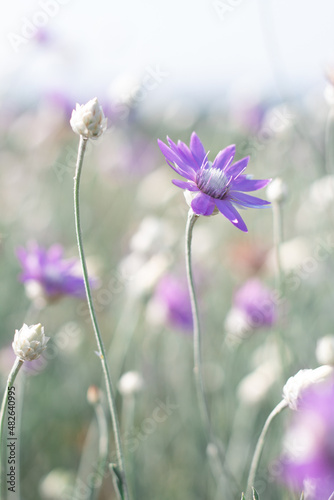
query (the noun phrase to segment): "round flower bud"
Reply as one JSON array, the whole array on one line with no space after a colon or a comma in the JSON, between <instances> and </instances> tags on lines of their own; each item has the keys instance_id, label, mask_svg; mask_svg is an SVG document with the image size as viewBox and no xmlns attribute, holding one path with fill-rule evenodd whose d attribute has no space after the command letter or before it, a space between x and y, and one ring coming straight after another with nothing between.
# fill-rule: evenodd
<instances>
[{"instance_id":1,"label":"round flower bud","mask_svg":"<svg viewBox=\"0 0 334 500\"><path fill-rule=\"evenodd\" d=\"M143 387L144 383L142 376L138 372L134 371L130 371L123 374L120 379L118 383L118 390L123 396L127 396L135 393L140 391Z\"/></svg>"},{"instance_id":2,"label":"round flower bud","mask_svg":"<svg viewBox=\"0 0 334 500\"><path fill-rule=\"evenodd\" d=\"M191 209L191 203L193 200L198 194L198 192L196 192L190 191L186 189L184 192L184 196L187 204ZM219 212L219 210L215 207L211 215L212 216L217 215Z\"/></svg>"},{"instance_id":3,"label":"round flower bud","mask_svg":"<svg viewBox=\"0 0 334 500\"><path fill-rule=\"evenodd\" d=\"M319 363L334 366L334 335L326 335L318 340L316 348L316 357Z\"/></svg>"},{"instance_id":4,"label":"round flower bud","mask_svg":"<svg viewBox=\"0 0 334 500\"><path fill-rule=\"evenodd\" d=\"M21 329L15 331L14 340L12 344L13 349L17 357L18 357L23 361L31 361L37 359L42 353L46 349L46 345L49 339L44 333L44 327L40 324L28 326L24 323Z\"/></svg>"},{"instance_id":5,"label":"round flower bud","mask_svg":"<svg viewBox=\"0 0 334 500\"><path fill-rule=\"evenodd\" d=\"M87 399L90 404L94 406L100 402L102 398L102 394L100 389L96 386L94 385L90 385L87 392Z\"/></svg>"},{"instance_id":6,"label":"round flower bud","mask_svg":"<svg viewBox=\"0 0 334 500\"><path fill-rule=\"evenodd\" d=\"M288 190L286 185L281 178L275 178L269 185L267 189L267 197L269 201L273 202L280 203L284 202L287 198L288 194Z\"/></svg>"},{"instance_id":7,"label":"round flower bud","mask_svg":"<svg viewBox=\"0 0 334 500\"><path fill-rule=\"evenodd\" d=\"M98 99L94 98L84 105L75 104L77 109L73 110L70 122L72 128L74 132L88 139L96 139L103 134L107 127L107 118L105 118L102 107L98 104Z\"/></svg>"},{"instance_id":8,"label":"round flower bud","mask_svg":"<svg viewBox=\"0 0 334 500\"><path fill-rule=\"evenodd\" d=\"M333 367L326 365L319 367L315 369L303 369L298 372L295 376L290 377L283 388L283 398L292 410L298 410L303 397L304 391L313 385L320 383L326 380L333 372Z\"/></svg>"}]
</instances>

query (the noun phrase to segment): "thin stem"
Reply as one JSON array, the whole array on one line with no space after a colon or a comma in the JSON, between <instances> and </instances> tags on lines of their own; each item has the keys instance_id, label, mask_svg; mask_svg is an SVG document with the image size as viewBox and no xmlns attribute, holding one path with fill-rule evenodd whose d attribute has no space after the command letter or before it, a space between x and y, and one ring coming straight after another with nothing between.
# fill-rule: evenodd
<instances>
[{"instance_id":1,"label":"thin stem","mask_svg":"<svg viewBox=\"0 0 334 500\"><path fill-rule=\"evenodd\" d=\"M99 462L98 469L100 477L104 477L104 471L106 470L107 464L108 452L109 446L108 427L107 423L106 418L102 404L99 401L94 407L95 412L98 426L99 436ZM97 498L102 485L101 481L99 487L96 483L91 485L90 500L93 500Z\"/></svg>"},{"instance_id":2,"label":"thin stem","mask_svg":"<svg viewBox=\"0 0 334 500\"><path fill-rule=\"evenodd\" d=\"M268 417L263 428L258 440L252 460L248 478L246 492L246 498L250 498L252 487L254 486L254 482L257 470L263 449L266 436L267 432L272 421L283 409L287 407L287 404L285 400L282 400L273 410Z\"/></svg>"},{"instance_id":3,"label":"thin stem","mask_svg":"<svg viewBox=\"0 0 334 500\"><path fill-rule=\"evenodd\" d=\"M276 272L276 285L281 297L284 293L284 280L282 266L281 256L281 252L280 248L283 241L283 228L282 205L280 202L272 202L273 216L273 224L274 242L275 250Z\"/></svg>"},{"instance_id":4,"label":"thin stem","mask_svg":"<svg viewBox=\"0 0 334 500\"><path fill-rule=\"evenodd\" d=\"M82 267L84 281L87 299L92 323L96 339L97 344L106 386L107 398L111 416L114 435L116 448L116 464L121 478L122 484L123 496L124 500L128 500L129 498L124 465L119 426L112 386L108 365L107 366L105 351L100 332L93 304L83 246L80 221L79 200L79 193L81 172L83 163L84 155L87 143L87 139L81 136L80 137L74 182L74 209L76 233L79 254Z\"/></svg>"},{"instance_id":5,"label":"thin stem","mask_svg":"<svg viewBox=\"0 0 334 500\"><path fill-rule=\"evenodd\" d=\"M221 483L225 481L224 491L226 495L227 487L238 490L235 479L226 466L224 469L225 454L220 443L217 439L213 431L204 390L202 363L201 334L198 309L198 307L193 278L191 252L192 234L193 228L198 216L190 209L188 215L185 236L185 244L186 266L187 277L190 296L193 322L193 337L194 373L197 396L202 422L208 443L211 446L207 450L210 456L210 467L214 477L217 479L217 472L219 470L220 478L217 482Z\"/></svg>"},{"instance_id":6,"label":"thin stem","mask_svg":"<svg viewBox=\"0 0 334 500\"><path fill-rule=\"evenodd\" d=\"M202 421L205 427L205 432L208 439L211 439L212 433L212 428L206 399L204 389L202 369L201 339L201 335L197 302L193 279L192 269L191 250L192 234L193 228L198 217L190 208L188 215L186 228L185 243L186 267L188 284L189 288L193 321L193 341L194 363L194 372L197 395Z\"/></svg>"},{"instance_id":7,"label":"thin stem","mask_svg":"<svg viewBox=\"0 0 334 500\"><path fill-rule=\"evenodd\" d=\"M4 464L2 463L3 443L4 426L5 416L8 400L8 393L9 389L13 384L20 369L23 363L23 362L20 358L16 357L12 368L8 377L4 395L3 396L0 413L0 471L1 477L0 494L1 494L3 486L5 482L4 479L3 470Z\"/></svg>"}]
</instances>

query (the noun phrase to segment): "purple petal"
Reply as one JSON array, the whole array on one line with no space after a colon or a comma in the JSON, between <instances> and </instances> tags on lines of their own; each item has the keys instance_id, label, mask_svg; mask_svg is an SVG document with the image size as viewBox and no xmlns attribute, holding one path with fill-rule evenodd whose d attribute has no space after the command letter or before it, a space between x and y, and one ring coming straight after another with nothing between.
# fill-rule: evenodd
<instances>
[{"instance_id":1,"label":"purple petal","mask_svg":"<svg viewBox=\"0 0 334 500\"><path fill-rule=\"evenodd\" d=\"M190 149L199 167L201 166L205 158L206 154L205 150L202 143L199 138L195 132L193 132L191 136L190 143Z\"/></svg>"},{"instance_id":2,"label":"purple petal","mask_svg":"<svg viewBox=\"0 0 334 500\"><path fill-rule=\"evenodd\" d=\"M249 179L245 176L240 175L237 179L235 179L231 182L230 187L232 190L248 192L249 191L255 191L260 189L268 185L271 180L272 179L264 180Z\"/></svg>"},{"instance_id":3,"label":"purple petal","mask_svg":"<svg viewBox=\"0 0 334 500\"><path fill-rule=\"evenodd\" d=\"M231 200L241 205L242 206L252 208L263 208L266 206L270 205L270 202L260 199L260 198L249 195L239 192L234 191L230 191L229 195Z\"/></svg>"},{"instance_id":4,"label":"purple petal","mask_svg":"<svg viewBox=\"0 0 334 500\"><path fill-rule=\"evenodd\" d=\"M235 153L235 145L231 145L219 152L215 159L213 163L212 168L217 168L223 170L227 168L231 163L233 160Z\"/></svg>"},{"instance_id":5,"label":"purple petal","mask_svg":"<svg viewBox=\"0 0 334 500\"><path fill-rule=\"evenodd\" d=\"M246 168L250 158L249 156L242 159L225 169L226 176L227 175L232 175L235 180Z\"/></svg>"},{"instance_id":6,"label":"purple petal","mask_svg":"<svg viewBox=\"0 0 334 500\"><path fill-rule=\"evenodd\" d=\"M190 180L195 180L195 172L190 166L186 165L182 159L165 144L160 140L158 138L158 144L163 154L164 155L169 166L175 170L178 174Z\"/></svg>"},{"instance_id":7,"label":"purple petal","mask_svg":"<svg viewBox=\"0 0 334 500\"><path fill-rule=\"evenodd\" d=\"M197 165L192 153L186 144L181 141L178 141L178 143L176 147L179 154L184 160L186 163L190 165L197 170Z\"/></svg>"},{"instance_id":8,"label":"purple petal","mask_svg":"<svg viewBox=\"0 0 334 500\"><path fill-rule=\"evenodd\" d=\"M208 216L212 214L214 210L215 206L215 200L209 196L201 192L192 200L191 205L191 207L193 210L195 214L199 215Z\"/></svg>"},{"instance_id":9,"label":"purple petal","mask_svg":"<svg viewBox=\"0 0 334 500\"><path fill-rule=\"evenodd\" d=\"M220 212L234 225L239 229L245 232L247 232L248 231L247 227L242 218L238 212L229 201L225 200L220 200L216 199L216 204Z\"/></svg>"},{"instance_id":10,"label":"purple petal","mask_svg":"<svg viewBox=\"0 0 334 500\"><path fill-rule=\"evenodd\" d=\"M172 179L172 183L178 187L191 191L198 191L199 189L196 184L191 181L187 182L187 181L178 180L174 179L173 181Z\"/></svg>"}]
</instances>

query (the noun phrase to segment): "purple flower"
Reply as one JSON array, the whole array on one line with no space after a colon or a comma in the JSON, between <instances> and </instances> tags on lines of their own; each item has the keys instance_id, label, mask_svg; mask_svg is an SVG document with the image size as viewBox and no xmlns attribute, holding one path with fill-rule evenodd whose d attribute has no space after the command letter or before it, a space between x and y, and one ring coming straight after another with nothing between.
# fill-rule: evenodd
<instances>
[{"instance_id":1,"label":"purple flower","mask_svg":"<svg viewBox=\"0 0 334 500\"><path fill-rule=\"evenodd\" d=\"M330 382L314 388L310 388L304 396L300 410L295 413L294 418L286 437L286 451L283 461L283 477L284 481L300 490L308 488L310 492L307 498L314 500L327 500L334 491L334 379Z\"/></svg>"},{"instance_id":2,"label":"purple flower","mask_svg":"<svg viewBox=\"0 0 334 500\"><path fill-rule=\"evenodd\" d=\"M191 332L193 327L192 312L188 288L183 281L171 275L165 275L158 284L155 290L154 295L150 304L148 314L150 319L155 323L167 323L172 327Z\"/></svg>"},{"instance_id":3,"label":"purple flower","mask_svg":"<svg viewBox=\"0 0 334 500\"><path fill-rule=\"evenodd\" d=\"M271 203L244 193L264 188L271 180L253 180L250 176L242 175L248 163L250 157L246 157L232 164L235 154L235 145L231 145L219 152L213 163L209 162L203 146L197 134L193 131L190 142L190 148L180 140L177 145L167 137L169 147L158 139L158 144L168 163L176 172L187 180L175 180L171 181L178 187L191 191L195 195L191 202L191 207L194 213L198 215L211 216L216 208L240 230L247 232L246 225L234 205L243 208L263 208Z\"/></svg>"},{"instance_id":4,"label":"purple flower","mask_svg":"<svg viewBox=\"0 0 334 500\"><path fill-rule=\"evenodd\" d=\"M48 250L40 246L36 243L30 243L27 249L21 247L17 249L17 255L22 267L23 271L19 279L27 285L37 285L46 300L54 300L64 295L71 295L81 298L85 298L85 291L84 282L81 274L79 274L75 268L78 263L78 259L63 259L63 249L61 245L53 245Z\"/></svg>"},{"instance_id":5,"label":"purple flower","mask_svg":"<svg viewBox=\"0 0 334 500\"><path fill-rule=\"evenodd\" d=\"M252 329L264 327L271 327L275 322L277 318L277 309L273 294L273 292L268 288L257 278L251 278L242 287L238 289L234 296L233 303L233 307L239 311L244 315L248 325Z\"/></svg>"}]
</instances>

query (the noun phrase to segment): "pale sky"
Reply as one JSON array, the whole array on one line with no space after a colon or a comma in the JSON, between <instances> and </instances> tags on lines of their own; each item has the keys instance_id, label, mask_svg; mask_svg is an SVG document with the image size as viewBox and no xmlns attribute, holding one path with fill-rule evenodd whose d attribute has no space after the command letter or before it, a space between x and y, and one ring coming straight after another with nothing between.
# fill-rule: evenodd
<instances>
[{"instance_id":1,"label":"pale sky","mask_svg":"<svg viewBox=\"0 0 334 500\"><path fill-rule=\"evenodd\" d=\"M120 79L145 79L154 90L150 95L152 101L165 101L175 95L194 96L205 99L210 93L237 98L249 95L256 98L270 91L278 98L290 91L296 92L316 85L322 81L325 67L334 63L334 2L330 0L206 0L129 0L116 2L79 0L16 0L6 4L6 16L0 16L2 39L0 47L0 91L4 94L17 94L20 98L37 96L47 90L63 90L80 99L107 92L110 87L115 87ZM48 44L40 46L28 36L39 22L54 40Z\"/></svg>"}]
</instances>

